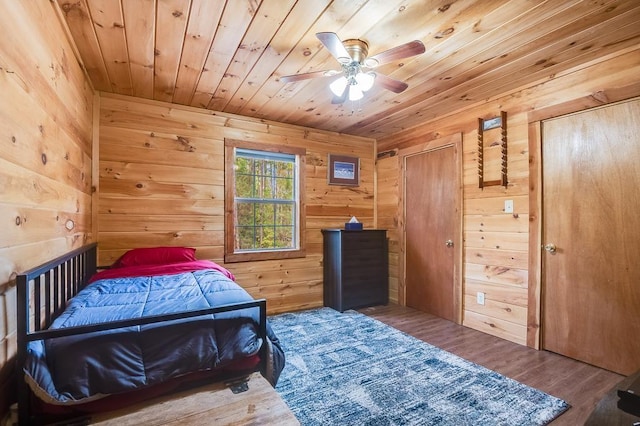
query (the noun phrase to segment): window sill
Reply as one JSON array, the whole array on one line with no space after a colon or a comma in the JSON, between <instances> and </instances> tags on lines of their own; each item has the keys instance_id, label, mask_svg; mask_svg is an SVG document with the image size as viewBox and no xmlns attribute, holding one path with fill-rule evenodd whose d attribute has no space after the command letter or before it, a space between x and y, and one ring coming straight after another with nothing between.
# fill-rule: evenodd
<instances>
[{"instance_id":1,"label":"window sill","mask_svg":"<svg viewBox=\"0 0 640 426\"><path fill-rule=\"evenodd\" d=\"M237 253L225 254L224 261L226 263L231 263L252 261L275 260L283 259L302 258L306 256L306 253L304 249L298 250L286 250L278 251L256 252Z\"/></svg>"}]
</instances>

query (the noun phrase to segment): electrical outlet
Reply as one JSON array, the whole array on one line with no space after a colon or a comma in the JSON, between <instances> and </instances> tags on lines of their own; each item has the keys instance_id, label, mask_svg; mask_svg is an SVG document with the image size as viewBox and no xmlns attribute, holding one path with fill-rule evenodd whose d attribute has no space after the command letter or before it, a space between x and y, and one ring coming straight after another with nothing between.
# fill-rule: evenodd
<instances>
[{"instance_id":1,"label":"electrical outlet","mask_svg":"<svg viewBox=\"0 0 640 426\"><path fill-rule=\"evenodd\" d=\"M477 292L477 303L480 305L484 305L485 303L485 293L481 292Z\"/></svg>"},{"instance_id":2,"label":"electrical outlet","mask_svg":"<svg viewBox=\"0 0 640 426\"><path fill-rule=\"evenodd\" d=\"M513 213L514 211L514 205L513 200L505 200L504 203L504 212L507 213Z\"/></svg>"}]
</instances>

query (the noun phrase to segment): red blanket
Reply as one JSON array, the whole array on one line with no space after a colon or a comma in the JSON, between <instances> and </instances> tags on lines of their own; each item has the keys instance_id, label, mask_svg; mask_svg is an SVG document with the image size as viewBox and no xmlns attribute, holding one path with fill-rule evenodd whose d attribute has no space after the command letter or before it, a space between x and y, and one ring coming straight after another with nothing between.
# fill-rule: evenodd
<instances>
[{"instance_id":1,"label":"red blanket","mask_svg":"<svg viewBox=\"0 0 640 426\"><path fill-rule=\"evenodd\" d=\"M234 275L225 268L211 261L205 260L157 265L142 265L125 267L121 267L104 270L99 272L92 277L89 282L94 282L102 279L128 277L145 276L170 275L199 270L210 269L214 269L221 272L232 280L235 280Z\"/></svg>"}]
</instances>

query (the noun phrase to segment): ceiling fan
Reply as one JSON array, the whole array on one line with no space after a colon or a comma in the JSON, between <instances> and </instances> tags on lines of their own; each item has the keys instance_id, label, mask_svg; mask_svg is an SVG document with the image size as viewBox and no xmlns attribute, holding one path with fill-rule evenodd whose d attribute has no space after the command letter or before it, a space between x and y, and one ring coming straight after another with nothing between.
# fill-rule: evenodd
<instances>
[{"instance_id":1,"label":"ceiling fan","mask_svg":"<svg viewBox=\"0 0 640 426\"><path fill-rule=\"evenodd\" d=\"M291 75L280 77L280 81L287 83L321 77L333 77L339 75L329 86L334 96L332 100L334 104L342 103L348 99L354 101L361 99L364 93L375 85L382 87L395 93L400 93L407 88L408 84L385 75L371 70L378 66L397 60L417 55L425 52L425 47L421 41L415 40L395 47L372 56L368 57L368 45L365 41L358 39L349 39L342 41L334 32L320 32L315 35L339 63L342 70L327 70Z\"/></svg>"}]
</instances>

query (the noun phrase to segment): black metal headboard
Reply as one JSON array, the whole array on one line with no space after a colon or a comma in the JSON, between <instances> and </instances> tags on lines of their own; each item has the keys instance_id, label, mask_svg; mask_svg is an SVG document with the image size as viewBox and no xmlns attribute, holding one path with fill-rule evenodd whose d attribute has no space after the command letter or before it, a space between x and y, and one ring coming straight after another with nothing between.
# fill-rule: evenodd
<instances>
[{"instance_id":1,"label":"black metal headboard","mask_svg":"<svg viewBox=\"0 0 640 426\"><path fill-rule=\"evenodd\" d=\"M92 243L68 253L47 263L18 275L16 279L17 286L18 316L30 320L23 322L18 321L18 327L32 325L33 330L25 329L24 333L48 328L53 320L64 310L66 302L74 296L85 286L88 280L96 271L96 265L97 243ZM30 321L31 309L33 309L34 322ZM33 304L29 307L28 300L33 296ZM18 330L18 336L22 332ZM25 310L21 314L21 309Z\"/></svg>"},{"instance_id":2,"label":"black metal headboard","mask_svg":"<svg viewBox=\"0 0 640 426\"><path fill-rule=\"evenodd\" d=\"M77 294L84 287L91 276L95 274L97 262L97 243L91 243L44 264L16 276L17 292L17 334L18 398L19 420L20 424L28 423L28 409L29 397L27 387L23 380L22 368L25 363L27 352L27 342L30 334L47 329L55 318L64 310L67 301Z\"/></svg>"}]
</instances>

